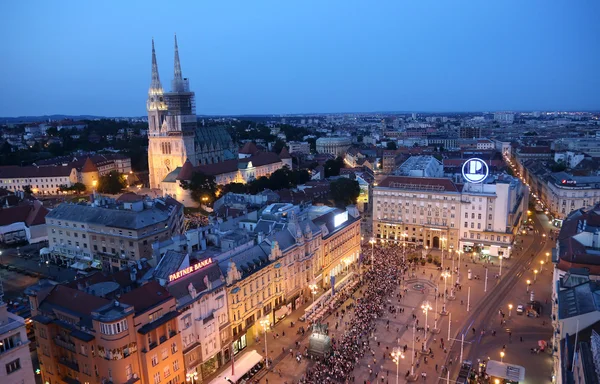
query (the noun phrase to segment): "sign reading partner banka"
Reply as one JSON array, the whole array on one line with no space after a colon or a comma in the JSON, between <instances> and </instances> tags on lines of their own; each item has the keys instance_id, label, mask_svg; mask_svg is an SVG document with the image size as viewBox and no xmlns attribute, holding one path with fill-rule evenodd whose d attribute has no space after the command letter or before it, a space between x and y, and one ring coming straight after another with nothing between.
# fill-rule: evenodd
<instances>
[{"instance_id":1,"label":"sign reading partner banka","mask_svg":"<svg viewBox=\"0 0 600 384\"><path fill-rule=\"evenodd\" d=\"M462 174L464 178L467 182L474 183L480 183L484 181L487 177L489 173L489 169L487 164L482 159L476 158L471 158L466 161L463 165L462 170Z\"/></svg>"},{"instance_id":2,"label":"sign reading partner banka","mask_svg":"<svg viewBox=\"0 0 600 384\"><path fill-rule=\"evenodd\" d=\"M212 263L212 258L208 258L186 268L180 270L174 273L169 275L169 282L171 282L185 276L202 268Z\"/></svg>"}]
</instances>

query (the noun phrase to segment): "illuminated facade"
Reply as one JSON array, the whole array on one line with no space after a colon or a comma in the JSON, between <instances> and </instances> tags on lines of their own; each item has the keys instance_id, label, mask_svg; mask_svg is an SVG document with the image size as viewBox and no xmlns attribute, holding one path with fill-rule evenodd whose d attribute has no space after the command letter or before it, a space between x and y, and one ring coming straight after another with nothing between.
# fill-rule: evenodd
<instances>
[{"instance_id":1,"label":"illuminated facade","mask_svg":"<svg viewBox=\"0 0 600 384\"><path fill-rule=\"evenodd\" d=\"M405 240L409 242L433 248L458 248L459 234L460 202L460 193L458 188L450 179L419 177L389 176L373 187L372 197L373 217L373 234L379 240L400 242Z\"/></svg>"},{"instance_id":2,"label":"illuminated facade","mask_svg":"<svg viewBox=\"0 0 600 384\"><path fill-rule=\"evenodd\" d=\"M178 384L185 380L181 341L176 319L175 300L168 292L156 282L151 282L122 294L115 300L119 287L118 283L104 282L102 291L81 285L76 288L68 285L37 285L28 289L34 324L42 381L54 384L68 384L76 382L101 383L155 383Z\"/></svg>"},{"instance_id":3,"label":"illuminated facade","mask_svg":"<svg viewBox=\"0 0 600 384\"><path fill-rule=\"evenodd\" d=\"M146 201L139 195L126 195L129 201L117 201L97 195L93 204L87 205L63 203L48 213L45 218L50 252L45 257L60 261L71 266L76 263L80 263L76 267L102 266L105 271L116 271L143 258L152 260L152 242L165 240L183 231L183 206L171 197Z\"/></svg>"},{"instance_id":4,"label":"illuminated facade","mask_svg":"<svg viewBox=\"0 0 600 384\"><path fill-rule=\"evenodd\" d=\"M34 383L35 381L30 351L30 342L27 336L26 326L23 318L7 311L7 304L2 301L2 289L0 285L0 376L2 383L12 384L29 383Z\"/></svg>"},{"instance_id":5,"label":"illuminated facade","mask_svg":"<svg viewBox=\"0 0 600 384\"><path fill-rule=\"evenodd\" d=\"M223 127L198 127L195 109L194 92L190 91L188 78L182 78L177 42L175 38L174 77L172 83L172 92L165 93L160 82L153 40L152 45L152 70L151 83L148 93L147 107L149 130L148 160L149 170L149 180L151 188L161 188L161 183L166 176L178 167L182 167L187 158L193 165L218 163L235 157L237 149Z\"/></svg>"}]
</instances>

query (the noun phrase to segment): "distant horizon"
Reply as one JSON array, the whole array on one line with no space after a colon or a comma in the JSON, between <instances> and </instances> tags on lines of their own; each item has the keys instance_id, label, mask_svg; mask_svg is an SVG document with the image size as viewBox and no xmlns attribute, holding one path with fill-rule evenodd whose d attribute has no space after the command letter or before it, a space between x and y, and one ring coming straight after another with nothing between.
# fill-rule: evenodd
<instances>
[{"instance_id":1,"label":"distant horizon","mask_svg":"<svg viewBox=\"0 0 600 384\"><path fill-rule=\"evenodd\" d=\"M342 112L298 113L269 113L215 114L196 114L197 117L270 117L277 118L290 117L313 116L342 115L402 115L415 113L420 114L436 115L445 114L481 114L502 112L519 114L536 112L545 113L585 113L596 114L600 113L600 109L582 110L527 110L524 109L520 110L497 110L475 111L384 111L362 112ZM85 113L79 114L72 114L52 113L54 114L36 115L10 116L0 116L0 124L5 119L45 118L51 118L54 116L59 116L67 118L74 117L87 117L112 119L117 118L143 118L148 116L146 114L136 115L116 115L112 116L108 115L90 114Z\"/></svg>"},{"instance_id":2,"label":"distant horizon","mask_svg":"<svg viewBox=\"0 0 600 384\"><path fill-rule=\"evenodd\" d=\"M183 77L190 79L190 89L196 93L196 114L207 116L284 115L384 113L367 111L421 111L425 113L458 113L464 111L600 111L600 75L600 50L594 49L600 28L595 16L600 13L600 2L580 2L575 5L556 0L539 3L507 0L501 2L380 0L375 3L351 0L284 2L258 0L251 2L212 2L181 1L175 5L155 0L124 2L109 0L100 3L66 0L56 3L3 2L0 8L5 17L0 29L4 37L2 68L0 80L0 116L42 116L51 114L110 116L143 116L151 79L151 42L154 37L158 69L163 89L168 93L174 73L174 33L177 37Z\"/></svg>"}]
</instances>

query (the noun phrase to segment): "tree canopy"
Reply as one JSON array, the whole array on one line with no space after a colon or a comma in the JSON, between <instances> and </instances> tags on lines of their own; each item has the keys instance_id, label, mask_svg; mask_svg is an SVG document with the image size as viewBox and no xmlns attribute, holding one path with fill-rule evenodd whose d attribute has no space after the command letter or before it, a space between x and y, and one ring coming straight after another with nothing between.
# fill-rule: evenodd
<instances>
[{"instance_id":1,"label":"tree canopy","mask_svg":"<svg viewBox=\"0 0 600 384\"><path fill-rule=\"evenodd\" d=\"M386 145L387 149L390 150L397 150L397 146L396 142L392 141L388 141Z\"/></svg>"},{"instance_id":2,"label":"tree canopy","mask_svg":"<svg viewBox=\"0 0 600 384\"><path fill-rule=\"evenodd\" d=\"M233 183L227 184L224 188L224 192L256 194L266 189L276 190L292 188L305 183L310 180L310 175L307 170L291 170L287 167L284 167L275 171L268 177L263 176L246 184L238 183Z\"/></svg>"},{"instance_id":3,"label":"tree canopy","mask_svg":"<svg viewBox=\"0 0 600 384\"><path fill-rule=\"evenodd\" d=\"M100 177L98 182L97 191L101 193L116 194L122 191L127 185L125 178L122 174L117 171L111 171L105 175Z\"/></svg>"},{"instance_id":4,"label":"tree canopy","mask_svg":"<svg viewBox=\"0 0 600 384\"><path fill-rule=\"evenodd\" d=\"M344 162L342 158L338 157L334 160L327 160L324 166L325 170L325 177L336 176L340 175L340 170L345 167L344 166Z\"/></svg>"},{"instance_id":5,"label":"tree canopy","mask_svg":"<svg viewBox=\"0 0 600 384\"><path fill-rule=\"evenodd\" d=\"M360 187L357 181L342 177L330 183L330 194L331 198L335 201L336 205L341 206L346 206L350 204L355 204L360 193Z\"/></svg>"},{"instance_id":6,"label":"tree canopy","mask_svg":"<svg viewBox=\"0 0 600 384\"><path fill-rule=\"evenodd\" d=\"M217 186L214 176L205 174L201 172L195 172L190 181L181 181L182 188L191 192L191 197L195 202L203 204L212 204L216 198Z\"/></svg>"}]
</instances>

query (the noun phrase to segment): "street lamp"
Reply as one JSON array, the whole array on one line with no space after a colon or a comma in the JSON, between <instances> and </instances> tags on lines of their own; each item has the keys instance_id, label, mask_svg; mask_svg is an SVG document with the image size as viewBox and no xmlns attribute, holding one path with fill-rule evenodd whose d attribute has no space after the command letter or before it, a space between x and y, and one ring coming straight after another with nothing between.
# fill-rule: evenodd
<instances>
[{"instance_id":1,"label":"street lamp","mask_svg":"<svg viewBox=\"0 0 600 384\"><path fill-rule=\"evenodd\" d=\"M550 255L550 252L546 252L546 262L548 262L548 259Z\"/></svg>"},{"instance_id":2,"label":"street lamp","mask_svg":"<svg viewBox=\"0 0 600 384\"><path fill-rule=\"evenodd\" d=\"M534 271L534 282L536 282L537 278L538 271L536 268Z\"/></svg>"},{"instance_id":3,"label":"street lamp","mask_svg":"<svg viewBox=\"0 0 600 384\"><path fill-rule=\"evenodd\" d=\"M510 304L508 305L509 311L509 319L511 316L511 314L513 306L514 305Z\"/></svg>"},{"instance_id":4,"label":"street lamp","mask_svg":"<svg viewBox=\"0 0 600 384\"><path fill-rule=\"evenodd\" d=\"M192 372L194 373L187 373L186 376L186 380L187 382L191 382L193 384L198 381L198 373L196 372Z\"/></svg>"},{"instance_id":5,"label":"street lamp","mask_svg":"<svg viewBox=\"0 0 600 384\"><path fill-rule=\"evenodd\" d=\"M540 273L544 270L543 269L544 261L542 260L541 259L540 264L541 264Z\"/></svg>"},{"instance_id":6,"label":"street lamp","mask_svg":"<svg viewBox=\"0 0 600 384\"><path fill-rule=\"evenodd\" d=\"M266 334L270 326L270 322L267 318L263 318L265 319L260 320L260 324L263 328L264 332L265 346L265 356L266 366L267 370L269 368L268 351L267 342L267 338Z\"/></svg>"},{"instance_id":7,"label":"street lamp","mask_svg":"<svg viewBox=\"0 0 600 384\"><path fill-rule=\"evenodd\" d=\"M446 295L447 289L447 278L450 277L450 273L449 273L446 271L444 271L441 275L444 279L444 298L447 299L447 293Z\"/></svg>"},{"instance_id":8,"label":"street lamp","mask_svg":"<svg viewBox=\"0 0 600 384\"><path fill-rule=\"evenodd\" d=\"M529 292L530 284L531 286L531 281L529 280L525 281L527 282L527 292Z\"/></svg>"},{"instance_id":9,"label":"street lamp","mask_svg":"<svg viewBox=\"0 0 600 384\"><path fill-rule=\"evenodd\" d=\"M317 294L317 285L315 284L310 284L309 286L309 290L310 288L312 294L313 302L314 304L315 296L316 292Z\"/></svg>"},{"instance_id":10,"label":"street lamp","mask_svg":"<svg viewBox=\"0 0 600 384\"><path fill-rule=\"evenodd\" d=\"M398 384L398 380L399 380L398 376L398 372L399 364L400 359L404 359L405 357L400 348L396 347L391 354L393 361L396 365L396 384Z\"/></svg>"},{"instance_id":11,"label":"street lamp","mask_svg":"<svg viewBox=\"0 0 600 384\"><path fill-rule=\"evenodd\" d=\"M425 314L426 318L424 330L424 334L426 338L427 333L428 323L428 311L432 309L432 308L429 302L427 301L425 301L421 306L421 308Z\"/></svg>"},{"instance_id":12,"label":"street lamp","mask_svg":"<svg viewBox=\"0 0 600 384\"><path fill-rule=\"evenodd\" d=\"M501 351L500 354L501 358L501 362L503 362L503 359L505 355L505 352Z\"/></svg>"}]
</instances>

